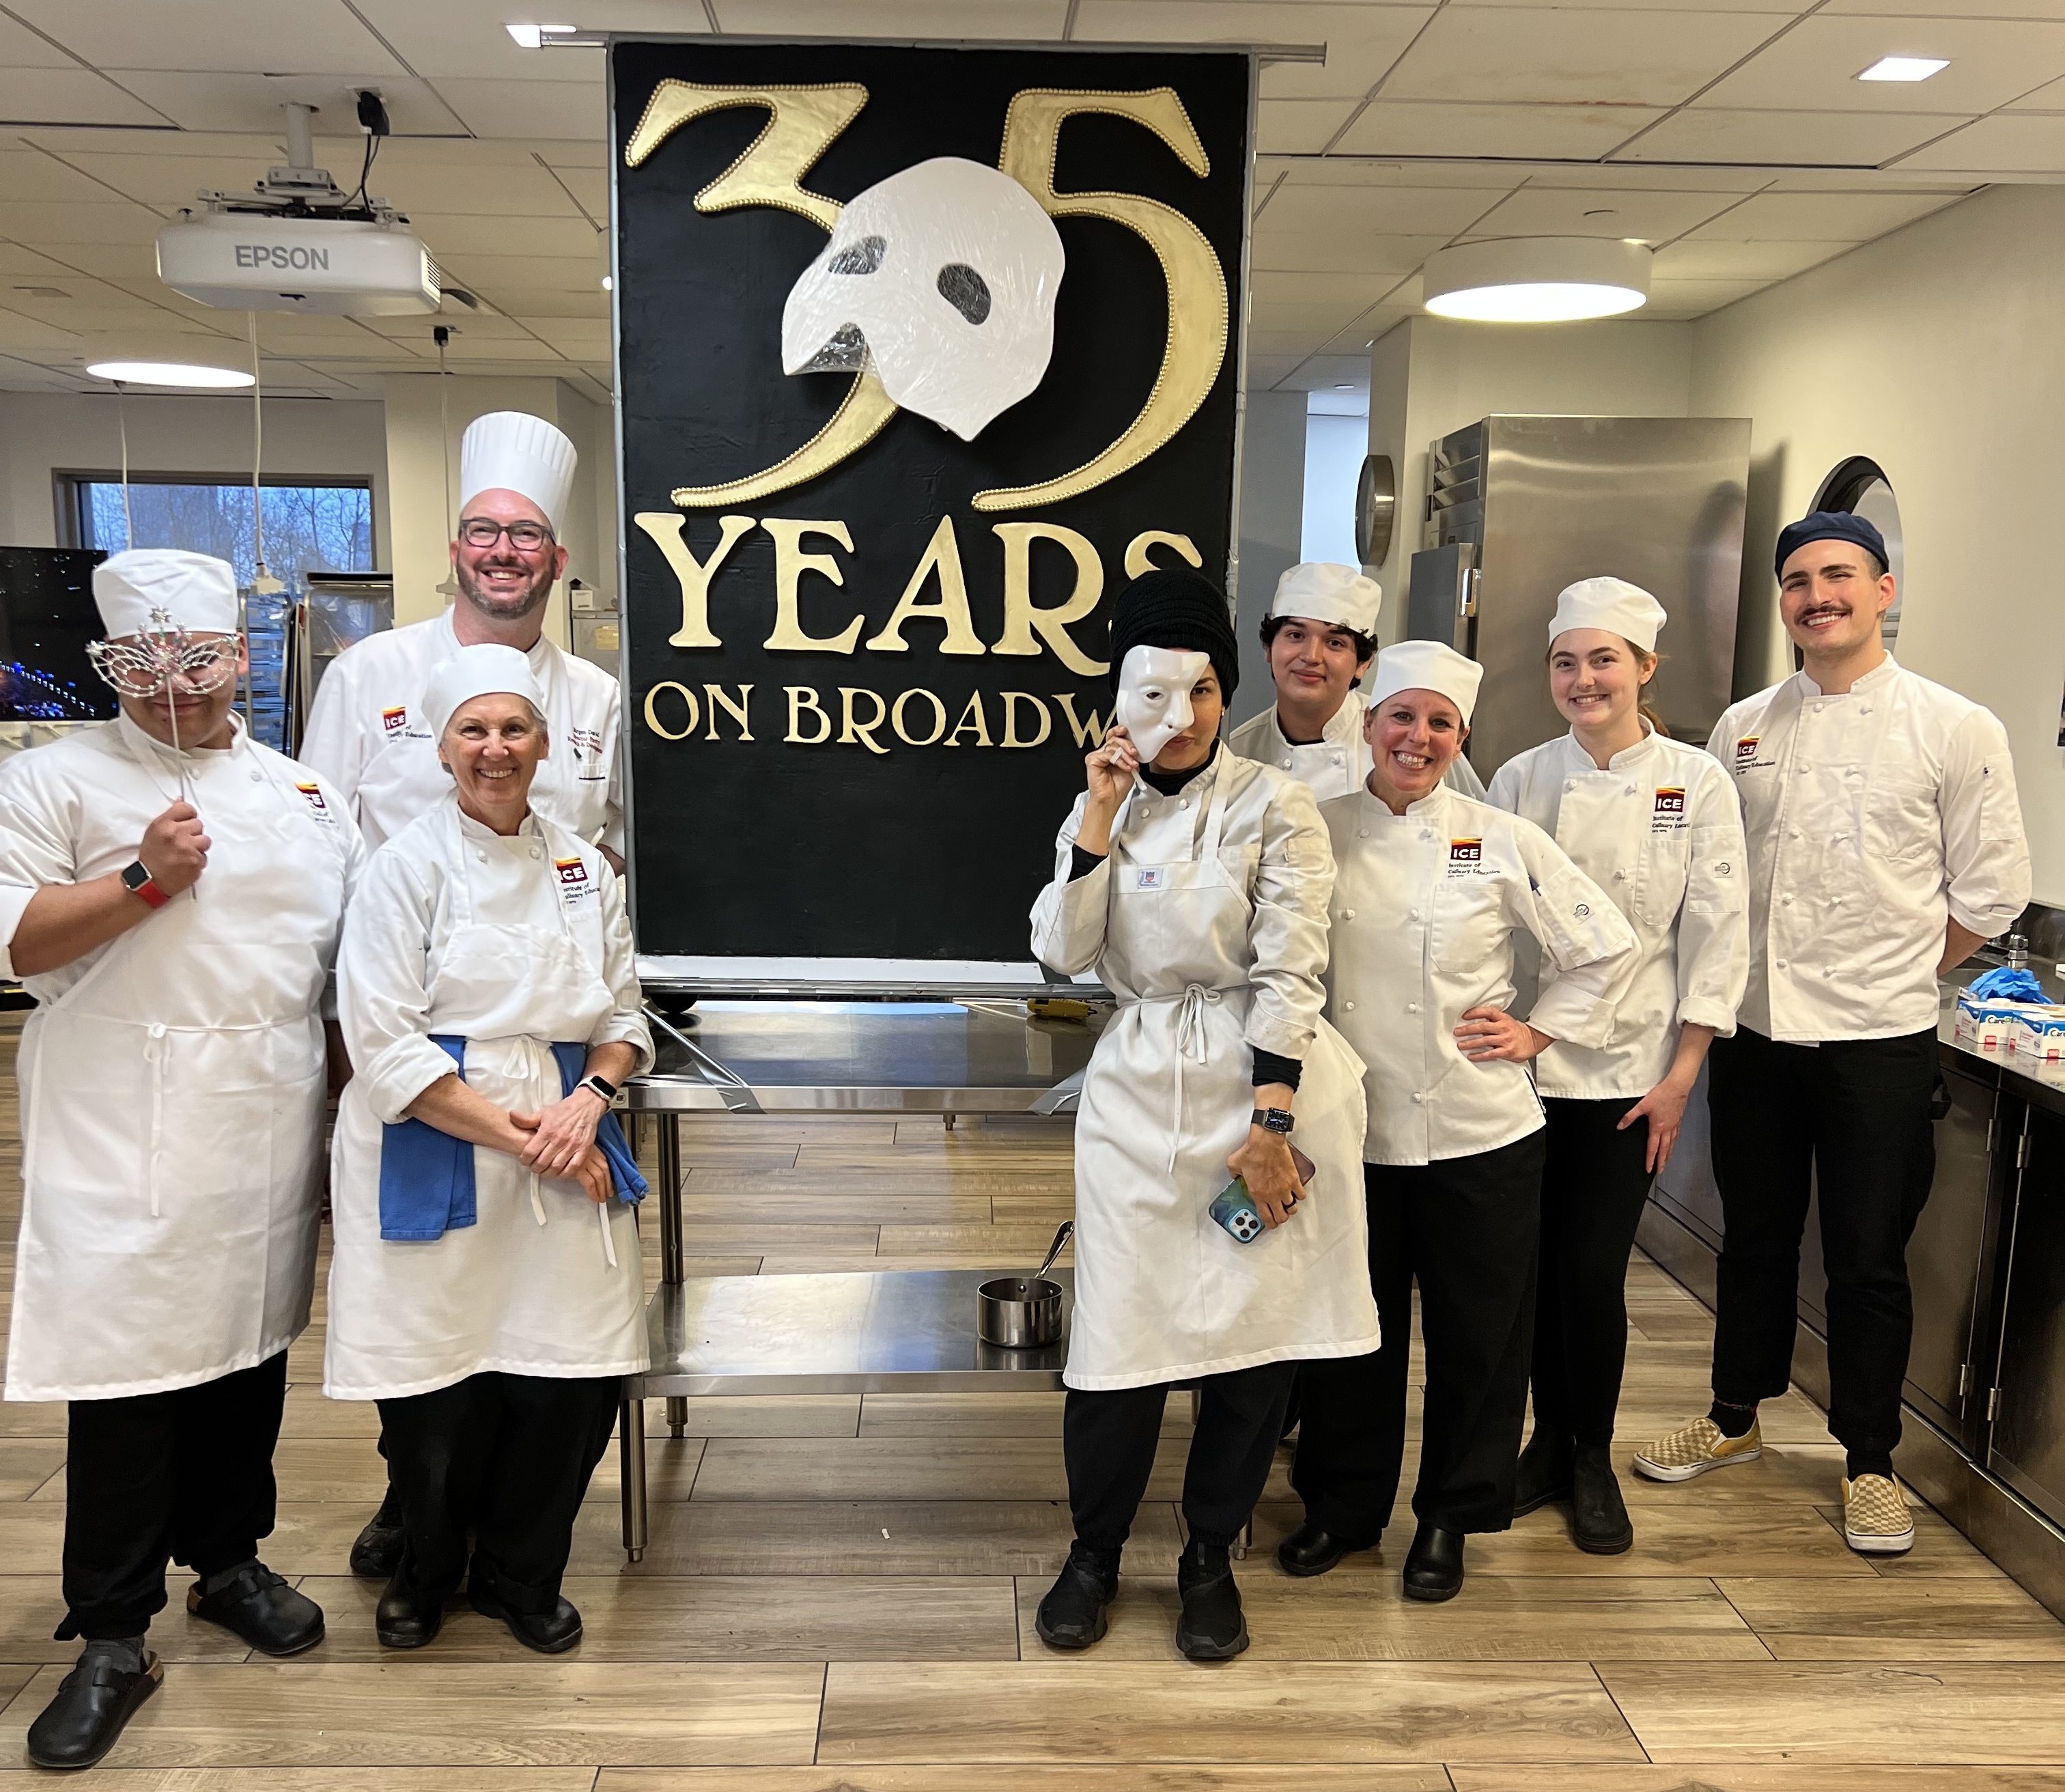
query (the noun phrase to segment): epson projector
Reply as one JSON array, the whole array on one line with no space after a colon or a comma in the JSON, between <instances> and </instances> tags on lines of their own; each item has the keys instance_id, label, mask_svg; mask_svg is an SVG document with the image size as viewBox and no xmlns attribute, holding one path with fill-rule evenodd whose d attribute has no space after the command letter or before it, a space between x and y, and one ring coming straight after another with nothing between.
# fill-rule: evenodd
<instances>
[{"instance_id":1,"label":"epson projector","mask_svg":"<svg viewBox=\"0 0 2065 1792\"><path fill-rule=\"evenodd\" d=\"M436 313L440 308L442 280L433 258L420 241L399 224L362 220L272 216L253 212L212 211L166 226L156 237L158 271L166 285L197 302L218 307L340 315L390 316Z\"/></svg>"}]
</instances>

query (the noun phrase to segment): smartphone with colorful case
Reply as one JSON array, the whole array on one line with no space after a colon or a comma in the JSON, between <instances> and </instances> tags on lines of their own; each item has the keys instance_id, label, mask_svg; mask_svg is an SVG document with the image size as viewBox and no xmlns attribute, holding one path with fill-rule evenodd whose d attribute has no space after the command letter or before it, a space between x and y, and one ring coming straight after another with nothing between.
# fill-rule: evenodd
<instances>
[{"instance_id":1,"label":"smartphone with colorful case","mask_svg":"<svg viewBox=\"0 0 2065 1792\"><path fill-rule=\"evenodd\" d=\"M1211 1217L1238 1243L1250 1243L1267 1228L1243 1179L1236 1176L1214 1199L1209 1211ZM1291 1151L1295 1166L1302 1185L1308 1190L1317 1171L1312 1160L1294 1145Z\"/></svg>"}]
</instances>

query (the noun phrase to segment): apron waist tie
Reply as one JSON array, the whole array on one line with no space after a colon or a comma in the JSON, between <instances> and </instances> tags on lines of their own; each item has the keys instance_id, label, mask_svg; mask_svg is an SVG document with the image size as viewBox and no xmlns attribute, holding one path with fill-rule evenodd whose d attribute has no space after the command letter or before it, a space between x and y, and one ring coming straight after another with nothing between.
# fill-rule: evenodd
<instances>
[{"instance_id":1,"label":"apron waist tie","mask_svg":"<svg viewBox=\"0 0 2065 1792\"><path fill-rule=\"evenodd\" d=\"M169 1050L168 1028L163 1022L152 1023L148 1029L143 1055L151 1069L151 1108L149 1141L146 1159L146 1179L152 1218L161 1218L160 1184L159 1170L163 1120L165 1058Z\"/></svg>"},{"instance_id":2,"label":"apron waist tie","mask_svg":"<svg viewBox=\"0 0 2065 1792\"><path fill-rule=\"evenodd\" d=\"M1184 1114L1184 1067L1186 1058L1202 1064L1208 1062L1209 1043L1205 1015L1207 1005L1218 1005L1222 1000L1222 991L1194 982L1188 984L1181 995L1150 999L1177 1001L1179 1005L1174 1022L1174 1108L1170 1134L1170 1151L1166 1167L1173 1175L1180 1149Z\"/></svg>"}]
</instances>

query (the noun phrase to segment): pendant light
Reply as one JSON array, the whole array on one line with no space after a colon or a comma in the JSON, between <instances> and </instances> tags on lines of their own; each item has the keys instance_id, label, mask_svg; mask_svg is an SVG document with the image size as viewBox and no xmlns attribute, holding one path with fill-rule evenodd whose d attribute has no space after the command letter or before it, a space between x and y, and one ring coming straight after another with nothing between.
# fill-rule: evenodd
<instances>
[{"instance_id":1,"label":"pendant light","mask_svg":"<svg viewBox=\"0 0 2065 1792\"><path fill-rule=\"evenodd\" d=\"M1639 242L1591 237L1526 237L1468 243L1438 251L1422 266L1423 305L1433 314L1457 319L1500 322L1550 322L1610 317L1637 309L1648 301L1653 257L1648 247Z\"/></svg>"}]
</instances>

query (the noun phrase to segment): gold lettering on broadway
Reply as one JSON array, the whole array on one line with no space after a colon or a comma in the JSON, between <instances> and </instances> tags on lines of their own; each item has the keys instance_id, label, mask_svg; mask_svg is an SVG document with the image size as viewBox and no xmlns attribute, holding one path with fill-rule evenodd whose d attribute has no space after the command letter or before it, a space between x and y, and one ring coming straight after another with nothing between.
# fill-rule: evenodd
<instances>
[{"instance_id":1,"label":"gold lettering on broadway","mask_svg":"<svg viewBox=\"0 0 2065 1792\"><path fill-rule=\"evenodd\" d=\"M803 746L852 746L879 758L891 754L886 734L907 746L1030 750L1048 743L1087 750L1101 744L1108 718L1093 708L1080 718L1075 706L1078 693L1059 692L1045 698L1020 690L987 693L1001 708L1001 733L995 733L984 692L972 693L949 728L950 707L937 693L922 686L909 687L891 697L867 686L836 687L836 714L818 686L802 685L782 686L786 718L783 743ZM706 708L685 684L667 680L652 686L643 706L647 726L667 742L753 740L749 707L754 685L739 685L736 700L720 685L705 685ZM735 735L721 735L717 727L717 710L720 704L738 727ZM1057 711L1066 725L1066 738L1054 729ZM707 714L709 730L697 736L698 723Z\"/></svg>"}]
</instances>

